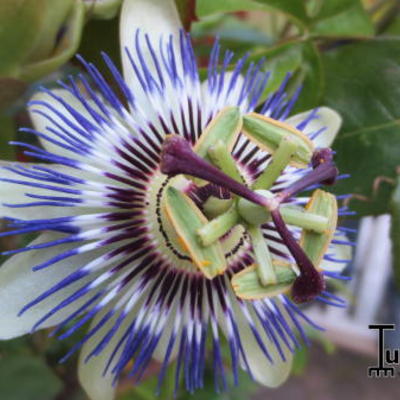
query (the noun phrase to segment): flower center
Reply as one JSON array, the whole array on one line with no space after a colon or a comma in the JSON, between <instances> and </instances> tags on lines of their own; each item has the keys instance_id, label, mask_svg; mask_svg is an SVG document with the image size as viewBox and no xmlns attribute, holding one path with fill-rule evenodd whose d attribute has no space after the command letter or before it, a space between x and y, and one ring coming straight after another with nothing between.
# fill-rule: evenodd
<instances>
[{"instance_id":1,"label":"flower center","mask_svg":"<svg viewBox=\"0 0 400 400\"><path fill-rule=\"evenodd\" d=\"M207 215L211 218L213 216L223 212L225 205L218 203L230 200L220 198L221 189L218 190L215 186L212 189L205 186L197 186L194 182L183 175L179 175L174 177L169 177L163 174L159 171L155 171L147 196L147 217L153 239L159 251L160 255L167 255L168 261L175 267L193 273L199 272L193 261L187 246L181 235L178 234L171 222L166 209L166 195L169 188L174 188L182 192L189 198ZM249 241L248 236L245 230L242 226L238 225L231 229L220 240L224 256L227 261L228 265L232 265L242 257L246 252L249 247Z\"/></svg>"},{"instance_id":2,"label":"flower center","mask_svg":"<svg viewBox=\"0 0 400 400\"><path fill-rule=\"evenodd\" d=\"M226 271L227 265L221 241L229 231L238 226L244 227L250 236L258 279L262 289L281 285L274 262L261 232L262 227L270 220L296 264L300 274L290 282L294 300L298 302L308 301L318 296L325 286L322 274L318 271L321 249L325 251L336 226L336 200L332 201L332 197L316 193L319 201L323 195L322 205L315 214L288 207L287 203L298 193L313 185L322 183L329 184L334 182L337 172L329 149L315 151L307 137L289 126L254 113L239 119L239 123L226 120L227 111L223 110L207 128L194 148L182 136L168 135L162 147L160 169L162 173L183 182L188 176L201 188L212 188L233 194L229 199L211 195L204 204L197 204L187 196L188 188L173 184L165 190L161 210L165 209L164 225L169 224L170 235L190 257L195 266L209 279ZM268 149L274 157L267 167L250 187L245 183L231 155L231 143L236 141L240 130L260 148ZM312 165L313 169L293 184L274 194L269 189L289 164L304 168ZM302 236L303 248L285 223L300 226L303 230ZM318 242L308 234L317 233ZM224 135L225 143L220 140L221 131ZM319 259L317 266L311 259Z\"/></svg>"}]
</instances>

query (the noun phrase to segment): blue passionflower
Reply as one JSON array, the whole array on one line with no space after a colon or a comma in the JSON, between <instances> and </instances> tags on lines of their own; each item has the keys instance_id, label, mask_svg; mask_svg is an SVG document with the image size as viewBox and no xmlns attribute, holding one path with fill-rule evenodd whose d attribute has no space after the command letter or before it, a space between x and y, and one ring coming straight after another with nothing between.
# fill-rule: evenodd
<instances>
[{"instance_id":1,"label":"blue passionflower","mask_svg":"<svg viewBox=\"0 0 400 400\"><path fill-rule=\"evenodd\" d=\"M221 342L226 340L230 348L232 374L236 383L240 367L262 384L272 387L280 385L290 373L293 351L306 339L304 324L319 328L303 313L300 303L315 301L341 306L343 301L326 290L325 280L341 278L340 272L351 255L344 229L336 227L338 211L335 197L322 189L338 178L330 146L342 122L336 112L325 107L288 118L298 93L291 97L284 93L286 84L263 100L269 74L243 57L233 65L233 53L222 53L218 40L211 50L207 81L201 82L190 38L182 29L173 0L124 0L121 18L123 77L106 54L102 57L115 81L109 84L95 66L81 59L87 73L60 83L60 89L43 89L30 101L30 112L35 129L24 129L38 138L42 147L14 142L42 163L4 163L0 174L1 216L8 219L11 230L3 235L41 232L38 238L24 248L5 252L13 255L0 269L0 338L8 339L44 328L55 327L53 334L64 340L91 320L91 326L64 359L80 350L79 379L92 400L113 399L115 384L125 372L139 379L153 357L161 363L160 385L170 362L176 360L176 383L182 378L189 392L202 386L206 354L213 360L216 389L225 388L227 370L221 355Z\"/></svg>"}]
</instances>

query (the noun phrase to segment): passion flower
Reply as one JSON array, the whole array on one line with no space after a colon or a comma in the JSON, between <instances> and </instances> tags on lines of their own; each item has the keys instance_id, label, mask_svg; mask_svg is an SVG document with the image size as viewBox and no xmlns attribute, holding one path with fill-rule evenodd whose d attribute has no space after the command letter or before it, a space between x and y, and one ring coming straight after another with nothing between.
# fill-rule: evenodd
<instances>
[{"instance_id":1,"label":"passion flower","mask_svg":"<svg viewBox=\"0 0 400 400\"><path fill-rule=\"evenodd\" d=\"M248 64L242 57L231 70L232 52L222 54L218 40L212 49L207 80L201 83L190 37L181 30L173 1L125 0L122 11L121 30L124 78L105 54L104 60L115 80L110 86L95 66L82 60L88 74L61 83L62 89L40 91L29 104L35 129L24 129L38 137L43 147L14 142L25 147L27 154L47 163L35 164L5 163L1 175L2 216L8 218L11 230L3 235L42 232L38 238L24 248L5 252L13 255L0 269L0 337L6 339L55 325L52 334L64 340L91 320L90 328L63 359L80 350L79 377L91 399L112 399L116 382L125 373L140 379L153 357L161 362L160 385L170 362L176 359L176 385L182 379L190 392L202 386L208 337L211 343L216 389L225 388L227 371L221 356L222 335L229 344L234 382L238 380L239 366L264 385L275 387L283 382L290 373L292 354L300 344L297 333L307 342L303 323L317 328L296 303L319 301L342 307L342 301L327 291L324 279L338 278L349 255L347 241L337 223L337 198L320 187L338 179L330 146L340 126L340 116L325 107L288 118L296 98L285 95L285 85L262 100L269 75L262 71L262 64Z\"/></svg>"}]
</instances>

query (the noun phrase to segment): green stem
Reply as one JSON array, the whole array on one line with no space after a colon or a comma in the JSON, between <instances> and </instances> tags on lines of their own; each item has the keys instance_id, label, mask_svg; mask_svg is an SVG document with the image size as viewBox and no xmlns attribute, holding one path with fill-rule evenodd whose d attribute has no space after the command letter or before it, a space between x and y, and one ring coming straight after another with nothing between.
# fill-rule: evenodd
<instances>
[{"instance_id":1,"label":"green stem","mask_svg":"<svg viewBox=\"0 0 400 400\"><path fill-rule=\"evenodd\" d=\"M247 199L241 198L238 202L238 210L240 217L251 225L261 225L269 221L271 218L269 210L265 207L259 205L249 201ZM274 196L272 193L266 190L256 190L255 192L260 195L268 199L273 200Z\"/></svg>"},{"instance_id":2,"label":"green stem","mask_svg":"<svg viewBox=\"0 0 400 400\"><path fill-rule=\"evenodd\" d=\"M274 183L281 174L284 169L289 163L293 155L297 149L297 144L292 140L288 137L284 137L281 141L275 153L274 153L272 162L268 166L262 173L253 185L253 189L269 189Z\"/></svg>"},{"instance_id":3,"label":"green stem","mask_svg":"<svg viewBox=\"0 0 400 400\"><path fill-rule=\"evenodd\" d=\"M329 227L329 221L326 217L316 214L302 211L292 207L288 206L289 207L281 207L280 210L282 216L285 223L296 226L319 233L325 232Z\"/></svg>"},{"instance_id":4,"label":"green stem","mask_svg":"<svg viewBox=\"0 0 400 400\"><path fill-rule=\"evenodd\" d=\"M236 209L236 205L233 205L228 211L220 215L202 227L198 231L198 235L203 246L208 246L216 241L225 234L233 227L239 222L239 217L238 213Z\"/></svg>"},{"instance_id":5,"label":"green stem","mask_svg":"<svg viewBox=\"0 0 400 400\"><path fill-rule=\"evenodd\" d=\"M261 284L265 286L269 285L273 285L277 283L277 279L275 271L272 262L272 260L266 241L263 236L261 229L257 226L252 225L247 227L247 230L251 238L253 248L253 252L256 260L257 266L257 271Z\"/></svg>"},{"instance_id":6,"label":"green stem","mask_svg":"<svg viewBox=\"0 0 400 400\"><path fill-rule=\"evenodd\" d=\"M232 178L238 181L243 183L243 179L230 152L223 141L218 140L214 145L210 146L207 153L212 163L216 166L226 174Z\"/></svg>"}]
</instances>

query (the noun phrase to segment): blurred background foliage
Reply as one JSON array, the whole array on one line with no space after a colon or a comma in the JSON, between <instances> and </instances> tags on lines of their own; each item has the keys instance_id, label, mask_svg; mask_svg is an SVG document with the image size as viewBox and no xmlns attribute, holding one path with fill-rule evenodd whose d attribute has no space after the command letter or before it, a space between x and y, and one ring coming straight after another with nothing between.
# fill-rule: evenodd
<instances>
[{"instance_id":1,"label":"blurred background foliage","mask_svg":"<svg viewBox=\"0 0 400 400\"><path fill-rule=\"evenodd\" d=\"M294 111L303 111L324 104L336 109L343 116L343 126L335 143L336 157L341 172L351 174L352 179L344 180L334 187L337 193L352 193L351 207L359 216L389 213L397 217L399 206L395 184L384 183L374 192L374 181L379 177L395 178L400 161L400 1L393 0L176 0L185 28L191 31L200 64L205 70L211 45L217 34L224 48L233 50L239 57L249 51L251 63L265 58L265 69L272 72L266 92L274 91L290 72L289 92L301 85L303 89ZM106 52L119 64L118 19L120 0L1 0L0 5L0 146L2 159L29 161L24 155L6 144L16 138L33 141L18 131L18 127L29 124L24 104L40 85L53 86L57 80L82 71L73 56L79 53L102 68L100 51ZM44 331L31 336L0 344L0 393L3 400L76 400L85 398L76 380L75 359L64 365L57 364L70 343L50 341ZM210 399L244 399L258 388L246 376L242 376L240 387L223 394L216 394L212 381L212 365L208 367L205 389L191 396L191 400ZM119 399L153 399L157 378L149 377L139 386L134 388L128 383L121 386ZM300 375L307 361L307 350L297 353L294 372ZM166 399L173 396L173 369L161 398ZM15 247L14 239L8 239L1 242L3 248ZM323 344L328 353L334 350L326 340ZM177 394L178 399L188 398L185 392ZM392 229L393 238L400 236Z\"/></svg>"}]
</instances>

